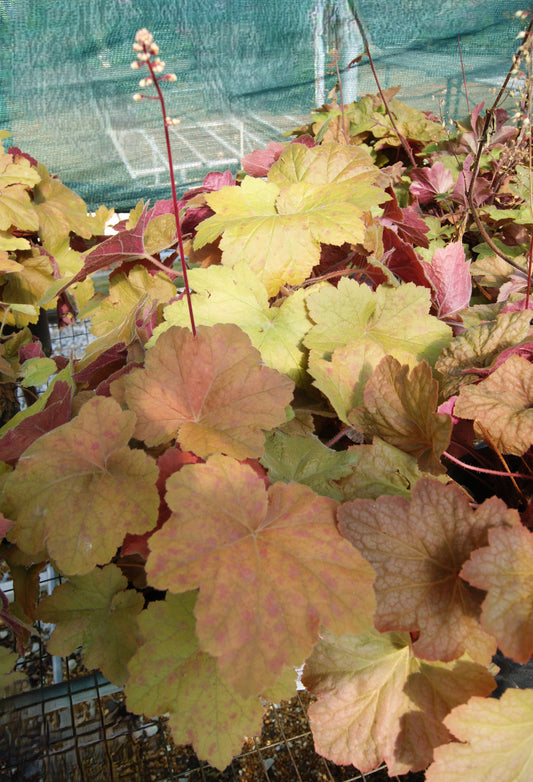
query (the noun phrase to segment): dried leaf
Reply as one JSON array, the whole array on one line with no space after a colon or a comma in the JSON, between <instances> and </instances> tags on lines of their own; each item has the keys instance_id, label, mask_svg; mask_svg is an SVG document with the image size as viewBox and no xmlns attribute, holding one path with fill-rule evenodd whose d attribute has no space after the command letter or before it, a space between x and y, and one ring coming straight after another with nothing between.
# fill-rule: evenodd
<instances>
[{"instance_id":1,"label":"dried leaf","mask_svg":"<svg viewBox=\"0 0 533 782\"><path fill-rule=\"evenodd\" d=\"M335 523L336 501L315 494L309 487L294 483L275 483L267 490L263 480L251 468L228 457L216 455L205 464L187 465L168 479L166 501L175 513L150 540L151 553L146 566L149 583L157 588L178 592L201 587L196 607L197 633L202 649L217 657L221 674L242 697L259 694L278 679L284 667L300 665L312 650L322 624L338 632L367 629L373 607L370 566L338 534Z\"/></svg>"},{"instance_id":2,"label":"dried leaf","mask_svg":"<svg viewBox=\"0 0 533 782\"><path fill-rule=\"evenodd\" d=\"M219 324L212 327L198 326L196 338L187 328L173 327L161 335L154 346L147 351L145 368L134 370L125 378L126 398L129 406L137 415L136 436L150 445L158 445L177 437L182 448L204 458L213 453L222 452L243 459L263 455L264 431L286 422L285 407L291 402L294 383L261 363L260 355L240 328L231 324Z\"/></svg>"},{"instance_id":3,"label":"dried leaf","mask_svg":"<svg viewBox=\"0 0 533 782\"><path fill-rule=\"evenodd\" d=\"M496 649L496 642L479 624L483 595L458 575L473 550L486 545L489 528L519 523L518 512L507 508L502 501L494 497L485 501L475 511L471 509L464 493L455 485L443 485L434 479L422 478L414 486L411 501L399 496L383 496L375 500L357 499L340 507L338 511L339 529L372 565L376 572L375 591L377 602L375 625L379 631L400 631L421 633L413 646L415 653L423 659L449 661L467 653L476 661L487 665Z\"/></svg>"},{"instance_id":4,"label":"dried leaf","mask_svg":"<svg viewBox=\"0 0 533 782\"><path fill-rule=\"evenodd\" d=\"M482 626L495 637L502 652L520 663L527 663L533 655L533 618L532 614L533 596L533 533L520 525L509 528L503 527L490 530L488 538L489 546L473 551L470 558L463 567L460 575L474 586L487 591L482 607L481 620Z\"/></svg>"}]
</instances>

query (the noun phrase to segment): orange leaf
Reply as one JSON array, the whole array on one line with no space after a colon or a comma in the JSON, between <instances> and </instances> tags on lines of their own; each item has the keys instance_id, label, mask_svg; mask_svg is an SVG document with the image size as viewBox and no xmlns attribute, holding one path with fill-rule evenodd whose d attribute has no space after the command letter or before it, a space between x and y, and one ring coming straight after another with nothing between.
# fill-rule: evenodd
<instances>
[{"instance_id":1,"label":"orange leaf","mask_svg":"<svg viewBox=\"0 0 533 782\"><path fill-rule=\"evenodd\" d=\"M502 652L520 663L527 663L533 654L533 534L520 524L510 528L501 527L489 530L489 546L473 552L470 559L462 568L461 575L472 585L488 592L482 606L481 622L483 627L495 637Z\"/></svg>"},{"instance_id":2,"label":"orange leaf","mask_svg":"<svg viewBox=\"0 0 533 782\"><path fill-rule=\"evenodd\" d=\"M519 355L513 354L486 379L475 385L462 387L454 407L454 414L462 418L473 419L480 422L487 431L497 448L506 454L523 455L533 443L533 365L525 358Z\"/></svg>"},{"instance_id":3,"label":"orange leaf","mask_svg":"<svg viewBox=\"0 0 533 782\"><path fill-rule=\"evenodd\" d=\"M411 501L399 496L382 496L375 501L360 499L344 504L338 512L340 530L373 566L376 572L375 592L377 600L376 627L382 632L390 630L421 633L413 648L416 654L423 659L449 661L467 653L475 660L487 665L496 650L495 640L480 626L479 620L483 595L459 576L462 567L474 549L486 545L488 530L492 527L519 523L518 513L496 498L488 499L473 512L462 490L454 485L444 485L435 479L422 478L415 484Z\"/></svg>"},{"instance_id":4,"label":"orange leaf","mask_svg":"<svg viewBox=\"0 0 533 782\"><path fill-rule=\"evenodd\" d=\"M373 604L371 568L337 532L335 521L336 500L317 495L309 488L297 483L275 483L266 489L263 479L251 468L226 456L215 455L204 464L186 465L168 479L166 501L174 512L166 524L150 538L151 551L146 565L149 584L178 593L200 587L196 609L197 633L202 649L217 657L221 674L243 698L261 693L278 679L284 667L301 665L318 639L321 623L338 632L358 632L370 626Z\"/></svg>"},{"instance_id":5,"label":"orange leaf","mask_svg":"<svg viewBox=\"0 0 533 782\"><path fill-rule=\"evenodd\" d=\"M240 459L262 456L264 448L264 430L270 430L286 421L285 407L291 402L294 385L292 381L262 364L260 353L253 347L247 335L234 324L219 324L212 327L198 326L196 338L187 328L172 327L161 335L154 346L148 350L144 369L134 370L125 380L127 403L137 416L136 436L152 447L177 437L182 448L204 458L216 452L222 452Z\"/></svg>"},{"instance_id":6,"label":"orange leaf","mask_svg":"<svg viewBox=\"0 0 533 782\"><path fill-rule=\"evenodd\" d=\"M403 365L389 354L381 360L364 388L364 406L353 410L348 417L350 422L355 428L368 434L375 435L403 451L416 457L421 470L438 474L445 471L439 460L450 439L452 425L451 416L436 412L438 403L438 383L433 379L431 369L426 362L419 363L409 372L409 365Z\"/></svg>"}]
</instances>

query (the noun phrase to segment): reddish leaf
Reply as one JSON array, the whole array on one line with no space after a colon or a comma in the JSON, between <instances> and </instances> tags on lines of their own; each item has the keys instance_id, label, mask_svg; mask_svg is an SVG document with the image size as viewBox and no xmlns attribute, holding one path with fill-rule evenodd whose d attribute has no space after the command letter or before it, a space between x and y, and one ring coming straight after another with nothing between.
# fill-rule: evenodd
<instances>
[{"instance_id":1,"label":"reddish leaf","mask_svg":"<svg viewBox=\"0 0 533 782\"><path fill-rule=\"evenodd\" d=\"M439 196L445 195L451 192L454 186L454 182L451 172L445 167L443 163L437 160L431 167L411 169L409 173L411 177L412 181L409 189L411 193L420 203L425 205L440 199Z\"/></svg>"},{"instance_id":2,"label":"reddish leaf","mask_svg":"<svg viewBox=\"0 0 533 782\"><path fill-rule=\"evenodd\" d=\"M378 218L381 225L395 231L405 242L427 248L429 244L426 234L429 232L429 228L413 205L403 208L399 207L396 196L391 186L385 191L391 196L391 200L385 203L382 216Z\"/></svg>"},{"instance_id":3,"label":"reddish leaf","mask_svg":"<svg viewBox=\"0 0 533 782\"><path fill-rule=\"evenodd\" d=\"M255 150L241 159L241 163L243 170L248 174L255 177L262 177L266 176L271 166L280 156L286 147L286 144L279 142L270 142L264 150Z\"/></svg>"},{"instance_id":4,"label":"reddish leaf","mask_svg":"<svg viewBox=\"0 0 533 782\"><path fill-rule=\"evenodd\" d=\"M266 489L263 481L251 468L228 457L216 455L205 464L187 465L168 479L166 499L174 514L150 540L151 552L146 565L149 583L157 588L180 592L201 587L196 607L197 633L202 649L217 657L221 674L242 697L249 697L260 693L278 679L284 667L300 665L309 654L318 639L321 623L337 632L356 631L368 628L373 604L370 567L338 534L335 523L336 500L316 495L310 488L297 483L276 483Z\"/></svg>"},{"instance_id":5,"label":"reddish leaf","mask_svg":"<svg viewBox=\"0 0 533 782\"><path fill-rule=\"evenodd\" d=\"M377 601L375 625L382 632L391 630L421 633L413 646L415 653L424 659L449 661L467 652L475 660L487 665L496 649L496 642L479 624L483 595L459 576L461 569L473 550L486 544L489 528L520 523L518 513L509 509L497 498L488 499L473 512L463 491L455 485L444 485L433 479L422 478L414 486L411 502L402 497L383 496L374 501L361 499L346 504L338 510L339 529L373 566L376 572L375 590Z\"/></svg>"},{"instance_id":6,"label":"reddish leaf","mask_svg":"<svg viewBox=\"0 0 533 782\"><path fill-rule=\"evenodd\" d=\"M72 389L69 383L58 379L54 384L44 406L32 415L30 406L26 415L0 438L0 460L14 466L22 454L30 445L43 435L70 421Z\"/></svg>"},{"instance_id":7,"label":"reddish leaf","mask_svg":"<svg viewBox=\"0 0 533 782\"><path fill-rule=\"evenodd\" d=\"M125 380L127 403L137 416L135 435L150 445L158 445L177 437L182 448L204 458L213 453L223 452L239 459L263 455L264 431L286 422L285 407L291 402L294 385L292 381L262 364L260 353L253 347L247 335L234 324L219 324L212 327L199 326L195 338L188 329L176 326L163 333L146 354L145 369L132 372Z\"/></svg>"},{"instance_id":8,"label":"reddish leaf","mask_svg":"<svg viewBox=\"0 0 533 782\"><path fill-rule=\"evenodd\" d=\"M147 559L149 552L149 539L167 520L172 513L165 500L166 482L170 475L178 471L186 464L194 464L203 460L189 452L182 451L177 447L173 447L166 450L156 462L159 469L159 476L156 484L160 497L158 520L155 528L141 535L126 534L121 550L122 556L138 554Z\"/></svg>"},{"instance_id":9,"label":"reddish leaf","mask_svg":"<svg viewBox=\"0 0 533 782\"><path fill-rule=\"evenodd\" d=\"M489 531L489 546L473 551L470 559L461 569L461 576L474 586L487 591L487 595L482 606L481 620L483 627L495 637L502 652L518 662L525 663L533 656L533 619L532 615L533 595L533 534L519 524L511 528L496 528Z\"/></svg>"},{"instance_id":10,"label":"reddish leaf","mask_svg":"<svg viewBox=\"0 0 533 782\"><path fill-rule=\"evenodd\" d=\"M430 264L424 264L424 271L434 288L438 318L444 318L464 308L468 307L472 292L472 284L470 272L470 262L466 259L463 245L459 242L452 242L445 247L436 249Z\"/></svg>"}]
</instances>

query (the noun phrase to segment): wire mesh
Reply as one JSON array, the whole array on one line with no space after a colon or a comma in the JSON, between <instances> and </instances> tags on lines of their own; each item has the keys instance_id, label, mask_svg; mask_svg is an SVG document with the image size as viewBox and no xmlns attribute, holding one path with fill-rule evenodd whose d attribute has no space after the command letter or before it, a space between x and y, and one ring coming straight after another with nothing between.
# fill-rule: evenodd
<instances>
[{"instance_id":1,"label":"wire mesh","mask_svg":"<svg viewBox=\"0 0 533 782\"><path fill-rule=\"evenodd\" d=\"M52 627L40 623L25 655L18 660L16 669L25 672L27 679L22 691L0 701L0 782L120 782L305 782L354 782L364 780L380 782L390 779L384 766L366 774L351 766L338 766L316 754L306 711L312 697L303 689L290 701L266 705L261 735L247 738L240 753L222 773L199 760L190 746L175 746L164 718L150 719L127 712L124 692L109 682L97 671L86 671L79 651L66 658L51 657L45 649ZM51 324L52 354L79 357L92 337L87 321L60 330ZM40 576L40 590L43 595L52 591L59 578L49 566ZM14 640L7 629L0 629L0 644L14 649ZM12 596L12 585L6 571L0 584L8 599ZM421 782L424 774L411 774L401 778L407 782Z\"/></svg>"}]
</instances>

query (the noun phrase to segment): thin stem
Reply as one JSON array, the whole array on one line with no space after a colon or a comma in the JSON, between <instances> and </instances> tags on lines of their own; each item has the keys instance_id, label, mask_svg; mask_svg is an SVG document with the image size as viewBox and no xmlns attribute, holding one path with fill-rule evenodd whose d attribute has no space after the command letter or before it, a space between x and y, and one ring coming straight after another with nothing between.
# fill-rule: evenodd
<instances>
[{"instance_id":1,"label":"thin stem","mask_svg":"<svg viewBox=\"0 0 533 782\"><path fill-rule=\"evenodd\" d=\"M529 475L520 473L510 473L506 471L498 471L479 467L465 463L453 456L448 452L444 450L443 456L464 469L479 473L505 477L509 478L511 474L515 478L521 478L531 480L533 480L533 475Z\"/></svg>"},{"instance_id":2,"label":"thin stem","mask_svg":"<svg viewBox=\"0 0 533 782\"><path fill-rule=\"evenodd\" d=\"M183 244L176 191L172 153L168 129L166 108L164 98L150 59L146 62L159 97L162 112L166 146L169 165L173 206L176 224L178 242L184 285L186 292L189 314L193 336L196 336L196 329L192 305L190 289L188 281L187 268ZM145 53L148 47L144 46Z\"/></svg>"}]
</instances>

